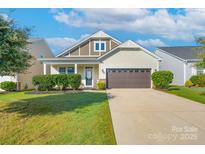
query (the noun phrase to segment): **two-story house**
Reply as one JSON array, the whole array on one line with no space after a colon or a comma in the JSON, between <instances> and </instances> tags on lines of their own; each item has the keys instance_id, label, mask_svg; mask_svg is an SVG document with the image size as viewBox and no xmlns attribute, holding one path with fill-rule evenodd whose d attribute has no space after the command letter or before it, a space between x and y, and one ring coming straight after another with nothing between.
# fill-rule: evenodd
<instances>
[{"instance_id":1,"label":"two-story house","mask_svg":"<svg viewBox=\"0 0 205 154\"><path fill-rule=\"evenodd\" d=\"M159 69L159 63L160 59L158 56L144 48L138 44L130 40L122 42L111 36L102 31L99 31L89 36L78 42L69 48L65 50L54 58L42 58L38 59L44 64L44 74L48 74L46 68L49 66L51 70L51 74L72 74L74 73L81 74L82 78L82 83L83 87L90 87L94 88L96 84L99 80L105 80L107 88L149 88L152 86L151 79L151 73Z\"/></svg>"}]
</instances>

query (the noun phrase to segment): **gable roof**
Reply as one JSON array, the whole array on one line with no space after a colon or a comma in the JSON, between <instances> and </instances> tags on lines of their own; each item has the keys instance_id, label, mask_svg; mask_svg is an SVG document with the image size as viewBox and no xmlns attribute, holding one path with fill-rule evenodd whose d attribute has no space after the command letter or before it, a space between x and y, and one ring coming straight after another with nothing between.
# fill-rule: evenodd
<instances>
[{"instance_id":1,"label":"gable roof","mask_svg":"<svg viewBox=\"0 0 205 154\"><path fill-rule=\"evenodd\" d=\"M165 52L166 53L171 55L177 58L185 61L189 61L200 60L200 58L195 55L198 53L200 53L205 52L205 50L199 49L197 49L195 48L200 46L176 46L174 47L161 47L157 48Z\"/></svg>"},{"instance_id":2,"label":"gable roof","mask_svg":"<svg viewBox=\"0 0 205 154\"><path fill-rule=\"evenodd\" d=\"M82 39L70 47L66 49L61 53L56 56L57 57L59 57L68 53L73 49L89 40L89 39L94 38L100 37L101 38L110 38L117 42L117 43L121 43L120 41L115 38L114 38L106 33L102 31L99 31Z\"/></svg>"},{"instance_id":3,"label":"gable roof","mask_svg":"<svg viewBox=\"0 0 205 154\"><path fill-rule=\"evenodd\" d=\"M102 59L107 56L113 52L117 49L122 48L137 48L141 49L148 54L155 58L159 60L160 60L162 59L155 54L146 49L137 43L131 40L129 40L125 41L124 43L122 43L118 46L109 51L105 54L98 58L98 60Z\"/></svg>"}]
</instances>

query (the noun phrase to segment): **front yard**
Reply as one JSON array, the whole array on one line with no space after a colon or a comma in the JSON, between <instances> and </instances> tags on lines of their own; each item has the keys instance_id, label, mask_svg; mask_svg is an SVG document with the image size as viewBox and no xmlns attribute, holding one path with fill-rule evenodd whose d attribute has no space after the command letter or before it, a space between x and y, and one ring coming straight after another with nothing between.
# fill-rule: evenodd
<instances>
[{"instance_id":1,"label":"front yard","mask_svg":"<svg viewBox=\"0 0 205 154\"><path fill-rule=\"evenodd\" d=\"M70 93L48 94L26 94L23 92L16 92L14 93L0 94L0 144L116 144L108 104L106 93L102 92L92 92Z\"/></svg>"},{"instance_id":2,"label":"front yard","mask_svg":"<svg viewBox=\"0 0 205 154\"><path fill-rule=\"evenodd\" d=\"M205 104L205 88L196 87L190 88L178 86L172 86L172 88L171 86L167 92L179 96L195 101L199 102L203 104Z\"/></svg>"}]
</instances>

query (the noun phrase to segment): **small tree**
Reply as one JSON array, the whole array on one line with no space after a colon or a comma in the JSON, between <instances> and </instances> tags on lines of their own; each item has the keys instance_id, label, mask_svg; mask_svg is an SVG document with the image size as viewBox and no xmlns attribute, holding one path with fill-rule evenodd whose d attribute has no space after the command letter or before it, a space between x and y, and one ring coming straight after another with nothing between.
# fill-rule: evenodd
<instances>
[{"instance_id":1,"label":"small tree","mask_svg":"<svg viewBox=\"0 0 205 154\"><path fill-rule=\"evenodd\" d=\"M28 41L27 41L29 37L30 29L26 28L18 28L13 20L9 20L9 21L5 19L0 15L0 76L8 75L12 75L12 76L18 73L23 73L31 66L31 62L32 56L26 51L27 49Z\"/></svg>"}]
</instances>

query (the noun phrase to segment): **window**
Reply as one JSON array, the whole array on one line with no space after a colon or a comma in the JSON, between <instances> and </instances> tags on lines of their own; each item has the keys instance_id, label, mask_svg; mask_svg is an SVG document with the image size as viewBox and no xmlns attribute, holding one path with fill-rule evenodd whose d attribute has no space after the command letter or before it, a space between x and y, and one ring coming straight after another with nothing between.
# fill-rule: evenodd
<instances>
[{"instance_id":1,"label":"window","mask_svg":"<svg viewBox=\"0 0 205 154\"><path fill-rule=\"evenodd\" d=\"M74 67L68 67L67 70L67 74L74 74Z\"/></svg>"},{"instance_id":2,"label":"window","mask_svg":"<svg viewBox=\"0 0 205 154\"><path fill-rule=\"evenodd\" d=\"M105 48L105 43L101 43L101 50L103 50L104 52Z\"/></svg>"},{"instance_id":3,"label":"window","mask_svg":"<svg viewBox=\"0 0 205 154\"><path fill-rule=\"evenodd\" d=\"M197 75L204 74L204 69L202 68L197 68L196 72L197 70Z\"/></svg>"},{"instance_id":4,"label":"window","mask_svg":"<svg viewBox=\"0 0 205 154\"><path fill-rule=\"evenodd\" d=\"M66 74L66 68L64 67L60 67L59 70L59 74Z\"/></svg>"},{"instance_id":5,"label":"window","mask_svg":"<svg viewBox=\"0 0 205 154\"><path fill-rule=\"evenodd\" d=\"M95 46L95 52L105 52L106 50L106 42L104 41L96 41L94 42Z\"/></svg>"},{"instance_id":6,"label":"window","mask_svg":"<svg viewBox=\"0 0 205 154\"><path fill-rule=\"evenodd\" d=\"M99 45L99 43L97 41L95 44L95 50L98 51L100 50Z\"/></svg>"}]
</instances>

